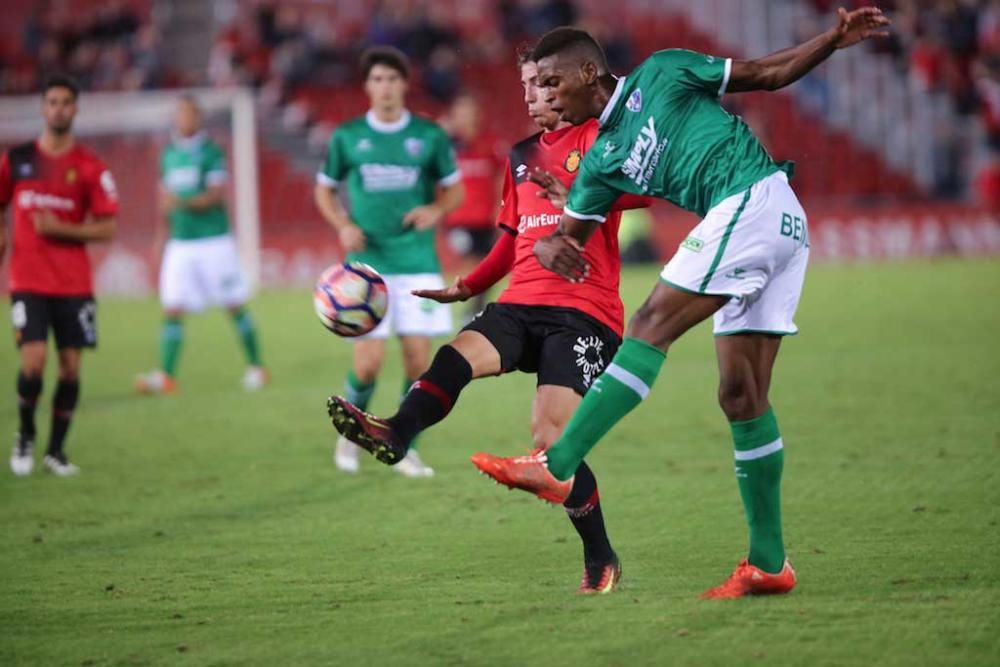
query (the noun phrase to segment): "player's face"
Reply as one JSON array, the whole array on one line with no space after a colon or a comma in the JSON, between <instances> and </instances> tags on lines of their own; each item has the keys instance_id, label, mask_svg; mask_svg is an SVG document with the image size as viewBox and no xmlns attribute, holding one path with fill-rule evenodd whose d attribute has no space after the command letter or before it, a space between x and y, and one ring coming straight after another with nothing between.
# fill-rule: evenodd
<instances>
[{"instance_id":1,"label":"player's face","mask_svg":"<svg viewBox=\"0 0 1000 667\"><path fill-rule=\"evenodd\" d=\"M188 100L181 100L176 108L174 120L176 130L182 137L190 137L197 133L201 127L201 115L199 109Z\"/></svg>"},{"instance_id":2,"label":"player's face","mask_svg":"<svg viewBox=\"0 0 1000 667\"><path fill-rule=\"evenodd\" d=\"M584 80L582 74L583 70L578 62L563 58L557 54L541 59L537 64L538 71L537 75L540 93L562 120L575 125L585 122L594 115L592 111L593 105L593 89Z\"/></svg>"},{"instance_id":3,"label":"player's face","mask_svg":"<svg viewBox=\"0 0 1000 667\"><path fill-rule=\"evenodd\" d=\"M45 94L42 103L42 115L48 130L56 134L65 134L70 132L77 109L76 99L71 90L58 86L49 89Z\"/></svg>"},{"instance_id":4,"label":"player's face","mask_svg":"<svg viewBox=\"0 0 1000 667\"><path fill-rule=\"evenodd\" d=\"M370 99L372 107L389 110L400 109L404 104L407 82L397 70L391 67L377 64L371 68L365 83L365 89Z\"/></svg>"},{"instance_id":5,"label":"player's face","mask_svg":"<svg viewBox=\"0 0 1000 667\"><path fill-rule=\"evenodd\" d=\"M546 130L551 130L556 128L560 121L559 114L553 111L551 107L538 87L537 65L532 61L521 65L521 84L523 89L525 101L529 115L536 124Z\"/></svg>"}]
</instances>

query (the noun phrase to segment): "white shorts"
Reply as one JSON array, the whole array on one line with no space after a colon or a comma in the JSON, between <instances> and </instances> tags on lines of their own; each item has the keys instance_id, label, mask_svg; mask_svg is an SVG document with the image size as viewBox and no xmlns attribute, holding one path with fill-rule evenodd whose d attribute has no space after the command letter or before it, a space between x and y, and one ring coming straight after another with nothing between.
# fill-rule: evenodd
<instances>
[{"instance_id":1,"label":"white shorts","mask_svg":"<svg viewBox=\"0 0 1000 667\"><path fill-rule=\"evenodd\" d=\"M450 306L415 296L409 292L416 289L439 289L444 287L444 282L440 274L432 273L406 274L383 275L389 294L389 306L385 316L379 325L371 332L354 340L386 339L394 333L399 336L423 336L432 337L451 333L452 327Z\"/></svg>"},{"instance_id":2,"label":"white shorts","mask_svg":"<svg viewBox=\"0 0 1000 667\"><path fill-rule=\"evenodd\" d=\"M188 312L197 312L209 305L231 307L244 304L249 298L248 288L243 278L235 242L231 236L226 235L201 239L187 240L171 239L166 246L160 272L160 301L165 310L182 310Z\"/></svg>"},{"instance_id":3,"label":"white shorts","mask_svg":"<svg viewBox=\"0 0 1000 667\"><path fill-rule=\"evenodd\" d=\"M714 334L761 333L793 335L799 331L793 320L802 291L809 254L808 232L806 215L783 172L777 172L754 184L749 190L727 198L708 211L705 217L688 235L661 273L661 280L674 287L687 292L733 297L714 315Z\"/></svg>"}]
</instances>

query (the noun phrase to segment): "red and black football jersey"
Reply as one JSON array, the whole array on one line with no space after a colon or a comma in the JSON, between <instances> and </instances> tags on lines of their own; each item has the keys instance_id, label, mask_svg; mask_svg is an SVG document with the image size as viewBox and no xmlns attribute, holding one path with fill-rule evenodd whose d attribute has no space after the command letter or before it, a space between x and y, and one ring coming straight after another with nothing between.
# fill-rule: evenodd
<instances>
[{"instance_id":1,"label":"red and black football jersey","mask_svg":"<svg viewBox=\"0 0 1000 667\"><path fill-rule=\"evenodd\" d=\"M583 156L593 143L599 130L598 121L592 120L582 125L537 134L515 145L510 152L497 224L516 234L514 264L507 289L498 298L499 303L569 307L577 309L597 319L622 336L624 325L624 309L619 294L620 262L618 233L621 217L620 210L613 211L585 245L585 256L590 265L590 276L582 283L574 284L541 266L533 254L533 246L537 239L553 234L560 220L562 211L537 194L541 188L527 178L535 167L544 168L569 187L577 173Z\"/></svg>"},{"instance_id":2,"label":"red and black football jersey","mask_svg":"<svg viewBox=\"0 0 1000 667\"><path fill-rule=\"evenodd\" d=\"M73 224L85 224L89 216L108 216L117 214L118 200L114 180L103 162L89 150L78 145L59 155L46 154L35 141L12 148L0 158L0 206L14 205L9 288L11 292L28 292L53 296L83 296L92 294L93 290L90 261L84 243L47 238L36 233L33 217L36 212L49 210L61 221Z\"/></svg>"}]
</instances>

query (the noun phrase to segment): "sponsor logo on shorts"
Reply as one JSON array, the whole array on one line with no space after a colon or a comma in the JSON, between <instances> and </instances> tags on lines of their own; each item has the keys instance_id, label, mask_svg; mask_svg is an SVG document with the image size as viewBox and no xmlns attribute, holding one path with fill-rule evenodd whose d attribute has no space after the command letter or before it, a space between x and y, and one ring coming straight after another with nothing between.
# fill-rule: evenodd
<instances>
[{"instance_id":1,"label":"sponsor logo on shorts","mask_svg":"<svg viewBox=\"0 0 1000 667\"><path fill-rule=\"evenodd\" d=\"M746 276L746 269L740 268L736 268L731 271L725 274L725 277L738 280L743 280Z\"/></svg>"},{"instance_id":2,"label":"sponsor logo on shorts","mask_svg":"<svg viewBox=\"0 0 1000 667\"><path fill-rule=\"evenodd\" d=\"M576 366L581 369L585 386L589 387L593 381L604 369L605 363L601 355L605 343L598 336L580 336L572 348L577 355Z\"/></svg>"},{"instance_id":3,"label":"sponsor logo on shorts","mask_svg":"<svg viewBox=\"0 0 1000 667\"><path fill-rule=\"evenodd\" d=\"M701 240L694 237L689 236L681 243L680 247L694 252L701 252L704 246L704 242Z\"/></svg>"}]
</instances>

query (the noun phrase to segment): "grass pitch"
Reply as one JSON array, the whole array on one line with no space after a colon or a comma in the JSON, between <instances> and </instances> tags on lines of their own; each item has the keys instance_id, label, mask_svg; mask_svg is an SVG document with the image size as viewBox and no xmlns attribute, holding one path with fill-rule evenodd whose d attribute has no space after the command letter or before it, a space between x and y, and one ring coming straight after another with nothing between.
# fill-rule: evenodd
<instances>
[{"instance_id":1,"label":"grass pitch","mask_svg":"<svg viewBox=\"0 0 1000 667\"><path fill-rule=\"evenodd\" d=\"M1000 356L998 352L1000 263L945 262L811 269L798 321L803 334L785 342L775 373L773 400L786 443L784 502L786 539L801 585L788 597L699 603L697 593L723 579L745 551L745 534L726 422L714 401L716 373L710 333L703 325L674 348L652 396L596 449L590 461L597 475L612 540L624 563L625 584L617 595L577 597L580 545L562 511L484 482L466 460L477 449L515 454L526 449L533 377L521 375L478 381L468 388L451 417L422 438L421 449L438 474L431 480L406 480L368 457L358 477L339 475L330 462L333 434L323 410L326 395L341 389L350 348L316 323L307 291L263 295L252 304L275 383L262 393L246 395L238 388L242 365L233 330L218 312L189 319L178 396L151 400L131 394L132 374L154 366L159 318L155 302L104 302L100 305L101 349L85 359L82 401L67 450L84 474L64 481L39 472L24 480L0 470L0 665L473 665L996 664L1000 657ZM629 270L623 282L629 312L636 307L657 275L650 267ZM374 408L386 412L397 399L401 376L394 358L378 390ZM13 390L16 354L11 344L0 345L0 374ZM0 410L0 434L13 433L16 413L10 391ZM39 416L42 440L47 434L50 376Z\"/></svg>"}]
</instances>

